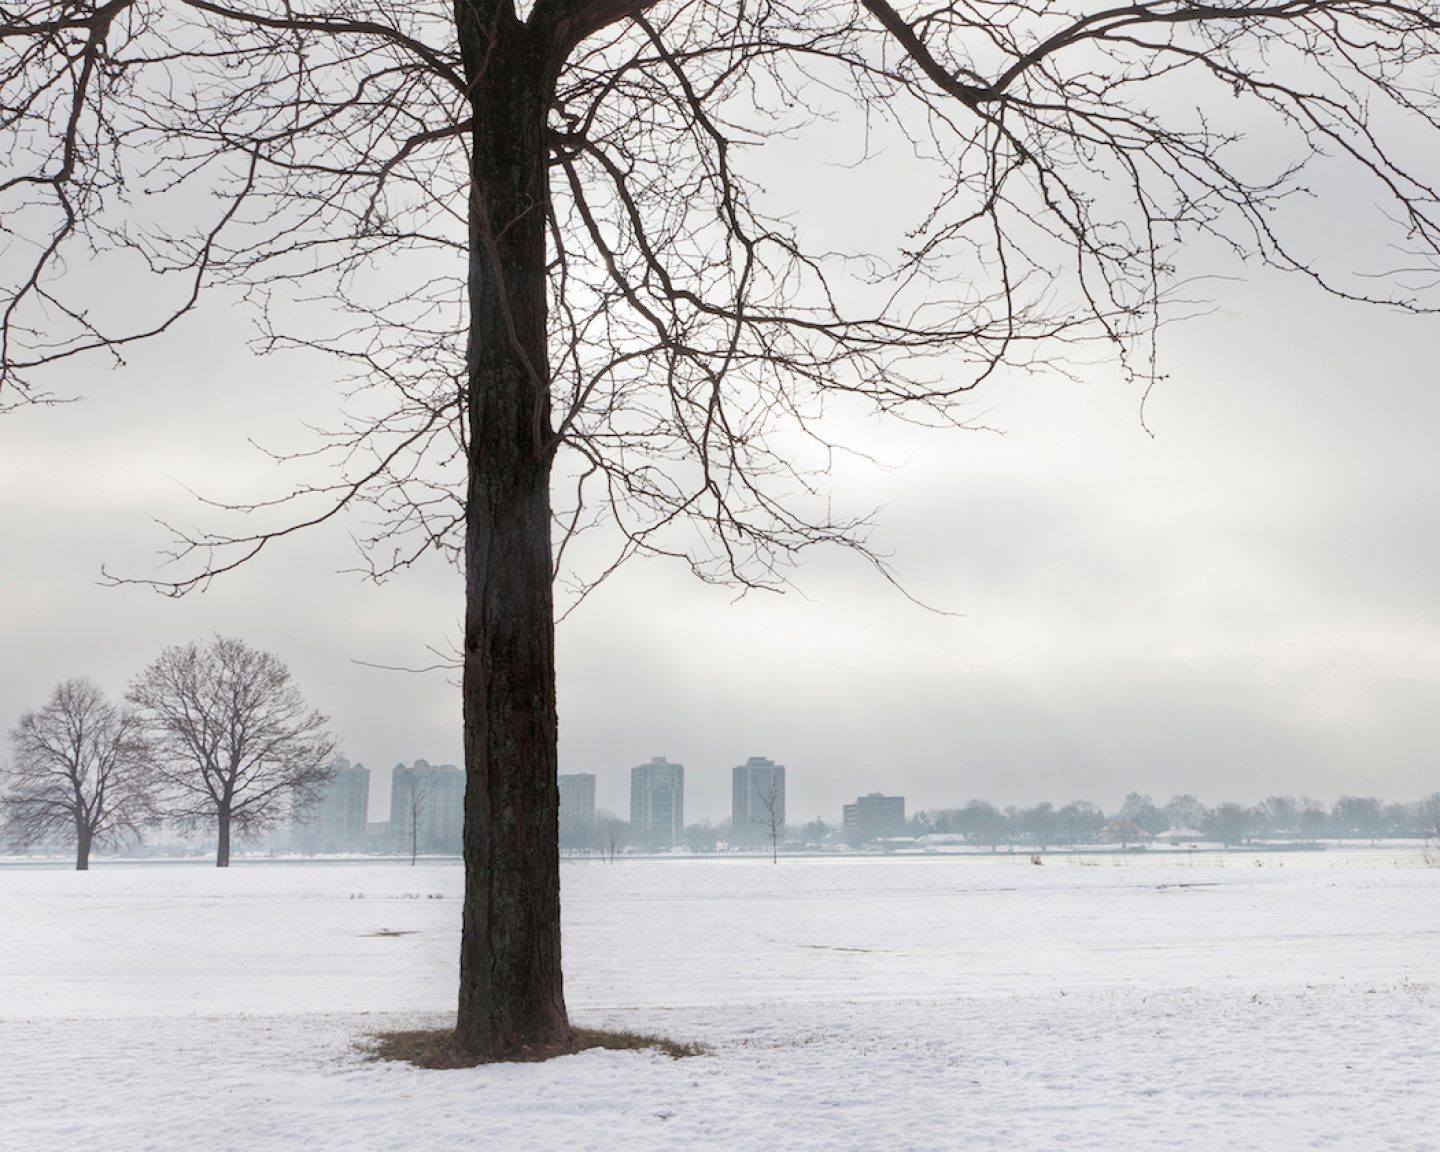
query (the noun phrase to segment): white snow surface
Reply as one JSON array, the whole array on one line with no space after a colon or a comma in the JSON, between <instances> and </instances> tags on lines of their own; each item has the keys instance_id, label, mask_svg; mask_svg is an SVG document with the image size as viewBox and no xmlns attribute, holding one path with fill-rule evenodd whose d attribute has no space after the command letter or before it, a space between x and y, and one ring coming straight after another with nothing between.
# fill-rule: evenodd
<instances>
[{"instance_id":1,"label":"white snow surface","mask_svg":"<svg viewBox=\"0 0 1440 1152\"><path fill-rule=\"evenodd\" d=\"M655 1053L593 1051L544 1063L432 1073L368 1058L365 1037L378 1030L446 1025L453 1007L462 875L458 862L254 862L219 871L198 864L98 862L88 874L55 867L0 866L0 1150L340 1150L959 1149L1440 1150L1440 873L1414 851L1276 856L1044 858L882 858L567 862L563 868L567 1000L575 1024L657 1033L709 1046L708 1055L676 1061Z\"/></svg>"}]
</instances>

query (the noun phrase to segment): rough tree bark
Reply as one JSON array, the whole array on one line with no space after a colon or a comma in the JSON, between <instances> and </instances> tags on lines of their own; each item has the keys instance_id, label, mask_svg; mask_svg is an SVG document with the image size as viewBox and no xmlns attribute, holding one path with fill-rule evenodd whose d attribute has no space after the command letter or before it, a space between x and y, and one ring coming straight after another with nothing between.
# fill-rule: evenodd
<instances>
[{"instance_id":1,"label":"rough tree bark","mask_svg":"<svg viewBox=\"0 0 1440 1152\"><path fill-rule=\"evenodd\" d=\"M502 5L485 15L461 0L456 9L473 113L469 275L470 327L467 352L468 466L464 563L466 604L462 681L466 789L464 830L465 884L457 1037L466 1050L493 1057L561 1038L568 1029L561 975L558 837L557 730L549 495L550 431L546 309L546 120L553 81L544 45Z\"/></svg>"},{"instance_id":2,"label":"rough tree bark","mask_svg":"<svg viewBox=\"0 0 1440 1152\"><path fill-rule=\"evenodd\" d=\"M217 845L216 868L227 868L230 863L231 833L231 822L229 809L222 809L217 816Z\"/></svg>"}]
</instances>

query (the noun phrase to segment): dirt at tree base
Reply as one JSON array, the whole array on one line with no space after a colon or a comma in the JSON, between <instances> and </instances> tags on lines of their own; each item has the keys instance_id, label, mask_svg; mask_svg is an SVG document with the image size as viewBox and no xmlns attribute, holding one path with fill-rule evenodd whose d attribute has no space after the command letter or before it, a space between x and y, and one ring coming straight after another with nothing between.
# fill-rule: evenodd
<instances>
[{"instance_id":1,"label":"dirt at tree base","mask_svg":"<svg viewBox=\"0 0 1440 1152\"><path fill-rule=\"evenodd\" d=\"M478 1056L462 1048L453 1029L408 1030L378 1033L368 1038L367 1051L376 1060L408 1063L424 1069L441 1070L465 1068L494 1063L535 1063L596 1048L615 1050L652 1050L676 1059L706 1055L710 1050L702 1044L680 1042L664 1037L621 1031L575 1028L550 1043L524 1046L516 1052L494 1059Z\"/></svg>"}]
</instances>

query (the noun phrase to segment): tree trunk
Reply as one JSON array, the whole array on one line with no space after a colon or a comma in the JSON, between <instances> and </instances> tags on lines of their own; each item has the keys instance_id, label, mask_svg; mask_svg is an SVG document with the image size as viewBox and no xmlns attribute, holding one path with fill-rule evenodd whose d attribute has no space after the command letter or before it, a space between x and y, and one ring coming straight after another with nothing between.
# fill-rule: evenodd
<instances>
[{"instance_id":1,"label":"tree trunk","mask_svg":"<svg viewBox=\"0 0 1440 1152\"><path fill-rule=\"evenodd\" d=\"M92 843L92 836L89 828L81 827L77 830L76 871L84 871L89 869L89 860Z\"/></svg>"},{"instance_id":2,"label":"tree trunk","mask_svg":"<svg viewBox=\"0 0 1440 1152\"><path fill-rule=\"evenodd\" d=\"M470 327L467 353L469 450L465 557L466 609L462 686L466 780L464 839L465 871L457 1040L482 1058L504 1058L568 1035L561 974L559 884L557 751L549 489L549 416L545 265L547 180L545 123L552 82L542 49L502 4L498 15L477 11L490 5L467 3L456 6L474 113L469 273Z\"/></svg>"},{"instance_id":3,"label":"tree trunk","mask_svg":"<svg viewBox=\"0 0 1440 1152\"><path fill-rule=\"evenodd\" d=\"M228 867L230 862L231 821L230 813L227 809L221 809L217 815L217 826L218 836L216 866L220 868Z\"/></svg>"}]
</instances>

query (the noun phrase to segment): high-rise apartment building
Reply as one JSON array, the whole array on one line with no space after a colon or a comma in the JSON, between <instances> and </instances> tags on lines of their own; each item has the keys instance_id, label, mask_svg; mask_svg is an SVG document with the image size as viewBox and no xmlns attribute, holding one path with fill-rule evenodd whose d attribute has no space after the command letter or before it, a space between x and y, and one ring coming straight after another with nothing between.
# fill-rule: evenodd
<instances>
[{"instance_id":1,"label":"high-rise apartment building","mask_svg":"<svg viewBox=\"0 0 1440 1152\"><path fill-rule=\"evenodd\" d=\"M782 835L785 821L785 768L764 757L751 756L745 763L732 768L732 821L731 840L737 844L770 844L773 830Z\"/></svg>"},{"instance_id":2,"label":"high-rise apartment building","mask_svg":"<svg viewBox=\"0 0 1440 1152\"><path fill-rule=\"evenodd\" d=\"M404 852L457 853L461 850L464 815L465 773L455 765L432 765L423 759L416 759L411 765L397 764L392 772L390 826L396 850Z\"/></svg>"},{"instance_id":3,"label":"high-rise apartment building","mask_svg":"<svg viewBox=\"0 0 1440 1152\"><path fill-rule=\"evenodd\" d=\"M661 755L631 769L631 802L630 835L633 842L650 849L668 849L683 842L684 822L683 817L684 765L670 763Z\"/></svg>"},{"instance_id":4,"label":"high-rise apartment building","mask_svg":"<svg viewBox=\"0 0 1440 1152\"><path fill-rule=\"evenodd\" d=\"M291 825L291 845L298 851L312 853L334 853L360 850L365 844L369 794L369 771L361 764L352 764L342 755L332 761L333 776L321 789L318 802L295 812Z\"/></svg>"},{"instance_id":5,"label":"high-rise apartment building","mask_svg":"<svg viewBox=\"0 0 1440 1152\"><path fill-rule=\"evenodd\" d=\"M559 821L562 828L581 828L593 824L595 820L596 777L586 772L558 775L559 797Z\"/></svg>"},{"instance_id":6,"label":"high-rise apartment building","mask_svg":"<svg viewBox=\"0 0 1440 1152\"><path fill-rule=\"evenodd\" d=\"M843 805L843 836L847 843L857 846L876 839L905 835L906 830L904 797L874 793L858 798L854 804Z\"/></svg>"}]
</instances>

